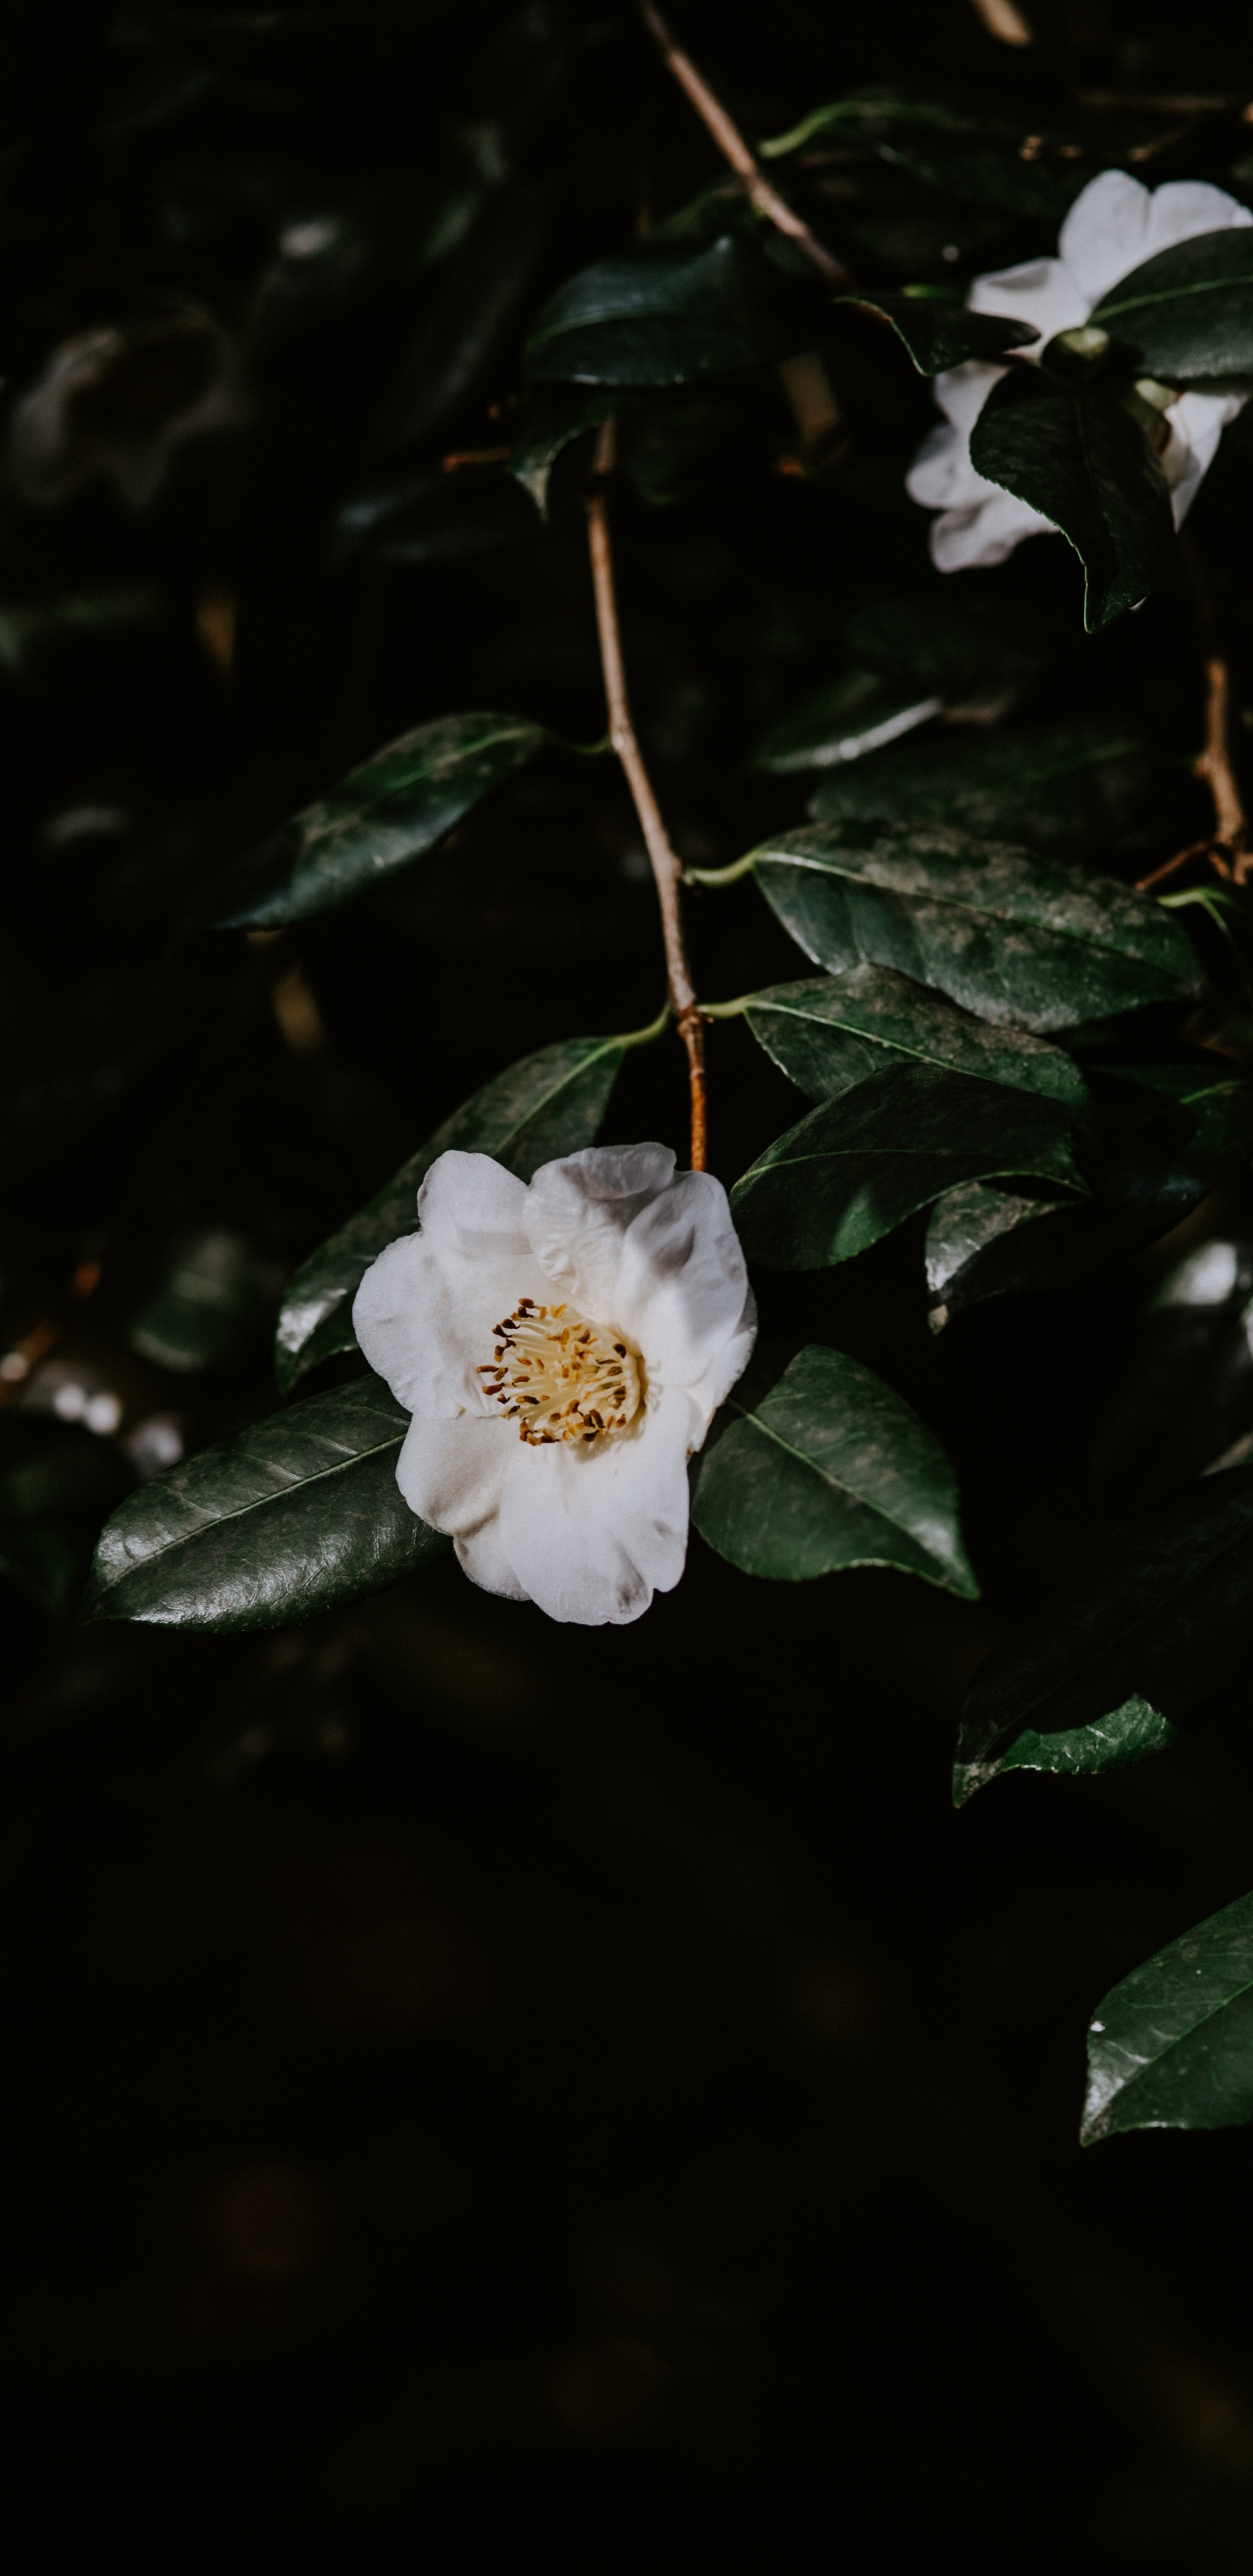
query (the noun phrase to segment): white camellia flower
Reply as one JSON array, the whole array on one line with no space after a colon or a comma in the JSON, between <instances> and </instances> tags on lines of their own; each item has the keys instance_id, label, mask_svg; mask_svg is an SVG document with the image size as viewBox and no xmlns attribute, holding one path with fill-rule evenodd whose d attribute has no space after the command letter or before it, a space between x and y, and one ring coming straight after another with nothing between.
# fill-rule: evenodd
<instances>
[{"instance_id":1,"label":"white camellia flower","mask_svg":"<svg viewBox=\"0 0 1253 2576\"><path fill-rule=\"evenodd\" d=\"M1220 189L1200 181L1167 182L1152 192L1120 170L1105 170L1076 199L1061 229L1057 257L1035 260L975 279L966 298L971 310L1030 323L1040 332L1039 345L1021 353L1035 359L1054 335L1084 325L1094 308L1117 282L1154 255L1196 235L1253 223L1253 213ZM933 390L946 421L928 436L906 480L909 493L920 504L940 511L930 533L931 557L942 572L998 564L1029 534L1054 532L1051 523L1022 500L980 476L970 458L970 433L989 392L1006 368L995 363L968 361L936 377ZM1213 459L1222 428L1242 407L1244 395L1214 396L1185 391L1167 409L1171 436L1161 460L1172 495L1175 524L1179 527Z\"/></svg>"},{"instance_id":2,"label":"white camellia flower","mask_svg":"<svg viewBox=\"0 0 1253 2576\"><path fill-rule=\"evenodd\" d=\"M486 1155L448 1150L435 1161L418 1194L419 1232L391 1243L364 1277L352 1311L359 1346L413 1417L396 1472L410 1509L453 1538L461 1565L481 1587L577 1624L628 1623L682 1575L688 1530L687 1458L702 1446L712 1415L747 1364L756 1334L755 1308L724 1188L707 1173L675 1171L675 1153L659 1143L588 1149L540 1167L528 1186Z\"/></svg>"}]
</instances>

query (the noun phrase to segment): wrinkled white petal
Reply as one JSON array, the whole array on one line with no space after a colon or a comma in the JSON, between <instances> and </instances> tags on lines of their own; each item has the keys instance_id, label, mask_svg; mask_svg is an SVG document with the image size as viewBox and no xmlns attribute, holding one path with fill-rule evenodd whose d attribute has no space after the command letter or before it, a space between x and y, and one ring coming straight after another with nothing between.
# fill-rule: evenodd
<instances>
[{"instance_id":1,"label":"wrinkled white petal","mask_svg":"<svg viewBox=\"0 0 1253 2576\"><path fill-rule=\"evenodd\" d=\"M746 1266L723 1185L707 1172L686 1173L638 1213L623 1238L613 1319L634 1340L644 1359L648 1382L690 1388L705 1376L740 1326L749 1292Z\"/></svg>"},{"instance_id":2,"label":"wrinkled white petal","mask_svg":"<svg viewBox=\"0 0 1253 2576\"><path fill-rule=\"evenodd\" d=\"M505 1555L498 1517L492 1517L470 1534L460 1534L454 1538L454 1549L463 1570L478 1587L499 1597L521 1602L527 1601L530 1597Z\"/></svg>"},{"instance_id":3,"label":"wrinkled white petal","mask_svg":"<svg viewBox=\"0 0 1253 2576\"><path fill-rule=\"evenodd\" d=\"M965 508L949 510L933 522L930 534L930 551L937 568L945 572L996 565L1007 559L1023 539L1034 534L1055 534L1053 524L1016 496L989 484L987 498Z\"/></svg>"},{"instance_id":4,"label":"wrinkled white petal","mask_svg":"<svg viewBox=\"0 0 1253 2576\"><path fill-rule=\"evenodd\" d=\"M493 1239L489 1257L476 1262L446 1239L431 1241L425 1233L400 1238L383 1252L363 1277L353 1305L353 1325L359 1345L369 1363L408 1410L447 1420L465 1409L481 1414L488 1409L477 1367L490 1361L495 1347L492 1327L527 1294L543 1299L549 1287L525 1244L515 1251Z\"/></svg>"},{"instance_id":5,"label":"wrinkled white petal","mask_svg":"<svg viewBox=\"0 0 1253 2576\"><path fill-rule=\"evenodd\" d=\"M1040 333L1040 341L1023 353L1036 357L1049 338L1086 320L1093 299L1088 298L1064 259L1043 258L1020 264L1000 272L987 273L973 281L967 299L970 310L1027 322Z\"/></svg>"},{"instance_id":6,"label":"wrinkled white petal","mask_svg":"<svg viewBox=\"0 0 1253 2576\"><path fill-rule=\"evenodd\" d=\"M647 1610L654 1591L673 1589L684 1569L688 1522L687 1460L691 1426L690 1402L679 1389L651 1401L638 1434L611 1440L593 1450L566 1443L527 1451L528 1473L508 1478L500 1507L500 1533L504 1554L529 1596L553 1619L582 1625L626 1624Z\"/></svg>"},{"instance_id":7,"label":"wrinkled white petal","mask_svg":"<svg viewBox=\"0 0 1253 2576\"><path fill-rule=\"evenodd\" d=\"M630 1147L590 1148L540 1167L527 1192L526 1221L532 1252L550 1281L558 1284L582 1313L603 1324L622 1323L615 1309L623 1240L636 1215L672 1181L676 1158L671 1148L649 1143Z\"/></svg>"},{"instance_id":8,"label":"wrinkled white petal","mask_svg":"<svg viewBox=\"0 0 1253 2576\"><path fill-rule=\"evenodd\" d=\"M749 1287L734 1335L711 1361L703 1376L686 1389L698 1423L699 1436L690 1440L693 1450L701 1447L713 1415L744 1371L752 1354L757 1334L757 1311L754 1295Z\"/></svg>"},{"instance_id":9,"label":"wrinkled white petal","mask_svg":"<svg viewBox=\"0 0 1253 2576\"><path fill-rule=\"evenodd\" d=\"M439 1156L422 1182L417 1201L419 1220L424 1235L473 1260L490 1256L498 1247L523 1249L526 1244L527 1186L487 1155L452 1149Z\"/></svg>"},{"instance_id":10,"label":"wrinkled white petal","mask_svg":"<svg viewBox=\"0 0 1253 2576\"><path fill-rule=\"evenodd\" d=\"M1020 354L1037 358L1050 336L1085 323L1092 309L1119 280L1159 251L1201 234L1253 223L1253 212L1207 182L1168 182L1151 192L1123 171L1104 171L1080 193L1062 225L1058 258L1037 260L975 279L967 296L970 309L1030 321L1041 333L1040 342ZM906 477L906 487L915 501L942 514L931 523L930 550L938 569L947 572L999 564L1029 535L1051 532L1052 522L978 475L969 456L970 431L1002 367L970 361L935 378L934 394L948 425L929 434ZM1170 408L1172 436L1162 461L1171 489L1175 525L1180 525L1213 458L1224 421L1233 417L1243 398L1185 395Z\"/></svg>"}]
</instances>

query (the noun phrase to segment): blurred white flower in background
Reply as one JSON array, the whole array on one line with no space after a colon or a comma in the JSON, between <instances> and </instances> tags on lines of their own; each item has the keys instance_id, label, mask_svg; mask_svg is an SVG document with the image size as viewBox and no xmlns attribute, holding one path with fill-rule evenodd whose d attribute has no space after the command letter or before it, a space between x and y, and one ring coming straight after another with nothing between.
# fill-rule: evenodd
<instances>
[{"instance_id":1,"label":"blurred white flower in background","mask_svg":"<svg viewBox=\"0 0 1253 2576\"><path fill-rule=\"evenodd\" d=\"M1040 332L1040 344L1022 353L1036 359L1050 338L1086 323L1093 309L1119 280L1160 251L1202 234L1253 223L1253 213L1222 190L1200 181L1166 182L1153 192L1120 170L1102 172L1078 195L1062 226L1056 258L1041 258L974 279L966 301L971 310L1030 323ZM930 433L906 479L912 499L939 512L930 532L931 557L941 571L997 565L1028 535L1055 532L1051 523L1025 502L982 477L970 461L970 433L992 387L1007 369L995 363L968 361L935 377L933 392L946 421ZM1167 409L1171 437L1160 459L1171 491L1176 526L1180 525L1216 452L1222 428L1241 408L1245 396L1184 392Z\"/></svg>"},{"instance_id":2,"label":"blurred white flower in background","mask_svg":"<svg viewBox=\"0 0 1253 2576\"><path fill-rule=\"evenodd\" d=\"M747 1364L756 1334L755 1306L723 1185L706 1173L677 1173L670 1148L648 1144L590 1149L541 1167L527 1186L486 1155L448 1151L434 1162L417 1198L421 1231L390 1244L364 1277L354 1305L353 1322L364 1355L413 1416L396 1475L410 1509L453 1538L462 1567L486 1591L536 1603L555 1619L583 1624L628 1623L681 1578L688 1528L687 1459L702 1446L712 1415Z\"/></svg>"},{"instance_id":3,"label":"blurred white flower in background","mask_svg":"<svg viewBox=\"0 0 1253 2576\"><path fill-rule=\"evenodd\" d=\"M51 351L41 375L13 407L8 446L8 474L23 501L55 507L92 482L107 479L131 508L143 509L157 497L177 445L236 426L247 416L235 352L228 338L206 312L189 308L150 321L103 325L74 334Z\"/></svg>"}]
</instances>

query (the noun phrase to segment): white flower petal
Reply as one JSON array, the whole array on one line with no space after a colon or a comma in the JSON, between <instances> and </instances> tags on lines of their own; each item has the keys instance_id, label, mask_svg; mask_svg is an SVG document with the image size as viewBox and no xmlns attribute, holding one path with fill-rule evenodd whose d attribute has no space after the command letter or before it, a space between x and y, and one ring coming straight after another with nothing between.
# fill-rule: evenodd
<instances>
[{"instance_id":1,"label":"white flower petal","mask_svg":"<svg viewBox=\"0 0 1253 2576\"><path fill-rule=\"evenodd\" d=\"M455 1553L464 1571L477 1586L494 1595L519 1602L526 1602L530 1597L506 1558L498 1519L492 1518L472 1533L459 1535L454 1540Z\"/></svg>"},{"instance_id":2,"label":"white flower petal","mask_svg":"<svg viewBox=\"0 0 1253 2576\"><path fill-rule=\"evenodd\" d=\"M649 1384L692 1387L708 1373L742 1325L749 1293L746 1266L723 1185L707 1172L685 1173L637 1214L623 1241L613 1321L635 1341L643 1356Z\"/></svg>"},{"instance_id":3,"label":"white flower petal","mask_svg":"<svg viewBox=\"0 0 1253 2576\"><path fill-rule=\"evenodd\" d=\"M498 1516L503 1491L523 1449L513 1425L503 1420L464 1415L452 1422L435 1422L416 1415L403 1442L395 1478L406 1503L428 1525L456 1539L471 1539Z\"/></svg>"},{"instance_id":4,"label":"white flower petal","mask_svg":"<svg viewBox=\"0 0 1253 2576\"><path fill-rule=\"evenodd\" d=\"M1111 286L1150 256L1156 246L1151 235L1151 198L1149 190L1122 170L1101 171L1079 194L1064 220L1059 238L1059 255L1084 298L1089 312Z\"/></svg>"},{"instance_id":5,"label":"white flower petal","mask_svg":"<svg viewBox=\"0 0 1253 2576\"><path fill-rule=\"evenodd\" d=\"M634 1218L672 1180L676 1158L671 1148L648 1142L634 1147L590 1148L540 1167L533 1177L527 1197L526 1223L533 1254L550 1281L558 1282L581 1313L602 1324L617 1323L616 1300L623 1239Z\"/></svg>"},{"instance_id":6,"label":"white flower petal","mask_svg":"<svg viewBox=\"0 0 1253 2576\"><path fill-rule=\"evenodd\" d=\"M948 510L933 522L930 533L930 551L937 568L946 573L976 567L991 567L1005 560L1026 536L1056 533L1052 524L1019 498L994 486L987 486L988 498L963 508Z\"/></svg>"},{"instance_id":7,"label":"white flower petal","mask_svg":"<svg viewBox=\"0 0 1253 2576\"><path fill-rule=\"evenodd\" d=\"M1169 408L1171 438L1162 460L1170 488L1175 524L1179 528L1214 457L1224 425L1242 408L1244 397L1232 396L1225 397L1188 393Z\"/></svg>"},{"instance_id":8,"label":"white flower petal","mask_svg":"<svg viewBox=\"0 0 1253 2576\"><path fill-rule=\"evenodd\" d=\"M701 1447L713 1415L748 1364L757 1337L757 1310L751 1287L734 1335L712 1360L703 1377L685 1389L697 1417L698 1436L690 1442L694 1450Z\"/></svg>"},{"instance_id":9,"label":"white flower petal","mask_svg":"<svg viewBox=\"0 0 1253 2576\"><path fill-rule=\"evenodd\" d=\"M651 1402L638 1434L607 1441L594 1450L567 1444L525 1449L522 1471L508 1476L501 1505L500 1534L506 1559L532 1599L553 1619L585 1625L626 1624L644 1613L655 1590L669 1590L679 1581L685 1561L688 1519L687 1459L692 1428L688 1397L676 1389Z\"/></svg>"},{"instance_id":10,"label":"white flower petal","mask_svg":"<svg viewBox=\"0 0 1253 2576\"><path fill-rule=\"evenodd\" d=\"M1049 338L1086 320L1093 299L1087 299L1074 274L1061 258L1041 258L974 279L966 300L971 311L1020 320L1033 326L1040 334L1039 344L1023 353L1037 358Z\"/></svg>"},{"instance_id":11,"label":"white flower petal","mask_svg":"<svg viewBox=\"0 0 1253 2576\"><path fill-rule=\"evenodd\" d=\"M1246 227L1253 222L1253 212L1222 190L1204 181L1183 180L1164 183L1154 191L1151 200L1147 257L1176 244L1218 230Z\"/></svg>"},{"instance_id":12,"label":"white flower petal","mask_svg":"<svg viewBox=\"0 0 1253 2576\"><path fill-rule=\"evenodd\" d=\"M487 1155L452 1149L439 1156L425 1177L418 1194L418 1212L423 1234L476 1260L501 1250L525 1250L527 1186Z\"/></svg>"},{"instance_id":13,"label":"white flower petal","mask_svg":"<svg viewBox=\"0 0 1253 2576\"><path fill-rule=\"evenodd\" d=\"M359 1345L370 1364L409 1411L447 1420L466 1409L479 1414L488 1408L477 1367L493 1359L493 1327L526 1294L543 1297L548 1286L524 1243L517 1252L502 1252L494 1241L489 1258L474 1262L447 1239L431 1241L425 1232L399 1238L385 1250L364 1275L353 1305L353 1325Z\"/></svg>"},{"instance_id":14,"label":"white flower petal","mask_svg":"<svg viewBox=\"0 0 1253 2576\"><path fill-rule=\"evenodd\" d=\"M972 359L941 373L933 380L933 394L938 406L955 429L967 438L993 386L1007 371L1004 366Z\"/></svg>"}]
</instances>

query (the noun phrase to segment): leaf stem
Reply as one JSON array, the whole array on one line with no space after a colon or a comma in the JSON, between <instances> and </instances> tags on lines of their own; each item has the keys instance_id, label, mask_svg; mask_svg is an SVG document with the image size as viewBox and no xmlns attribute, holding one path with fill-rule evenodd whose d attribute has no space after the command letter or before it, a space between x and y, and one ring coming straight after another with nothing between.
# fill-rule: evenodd
<instances>
[{"instance_id":1,"label":"leaf stem","mask_svg":"<svg viewBox=\"0 0 1253 2576\"><path fill-rule=\"evenodd\" d=\"M643 1028L627 1033L619 1033L614 1042L625 1048L640 1046L654 1042L663 1035L671 1017L671 1005L668 997L656 1018Z\"/></svg>"},{"instance_id":2,"label":"leaf stem","mask_svg":"<svg viewBox=\"0 0 1253 2576\"><path fill-rule=\"evenodd\" d=\"M728 1020L744 1014L756 997L751 993L723 1003L703 1003L701 1007L703 1017L710 1020Z\"/></svg>"},{"instance_id":3,"label":"leaf stem","mask_svg":"<svg viewBox=\"0 0 1253 2576\"><path fill-rule=\"evenodd\" d=\"M744 184L748 196L759 213L801 248L825 280L835 288L850 282L844 265L822 244L766 178L749 144L687 54L678 46L663 16L650 0L639 0L640 14L670 72L681 87L722 154Z\"/></svg>"},{"instance_id":4,"label":"leaf stem","mask_svg":"<svg viewBox=\"0 0 1253 2576\"><path fill-rule=\"evenodd\" d=\"M589 548L611 741L630 787L652 867L661 916L670 1003L688 1057L690 1084L691 1168L702 1171L706 1164L706 1107L703 1028L688 963L680 906L681 863L669 839L634 730L624 672L605 484L616 462L615 425L611 418L600 426L587 502Z\"/></svg>"},{"instance_id":5,"label":"leaf stem","mask_svg":"<svg viewBox=\"0 0 1253 2576\"><path fill-rule=\"evenodd\" d=\"M751 852L740 859L720 869L704 869L689 867L684 872L684 882L717 888L735 883L747 874L752 867L757 853Z\"/></svg>"}]
</instances>

